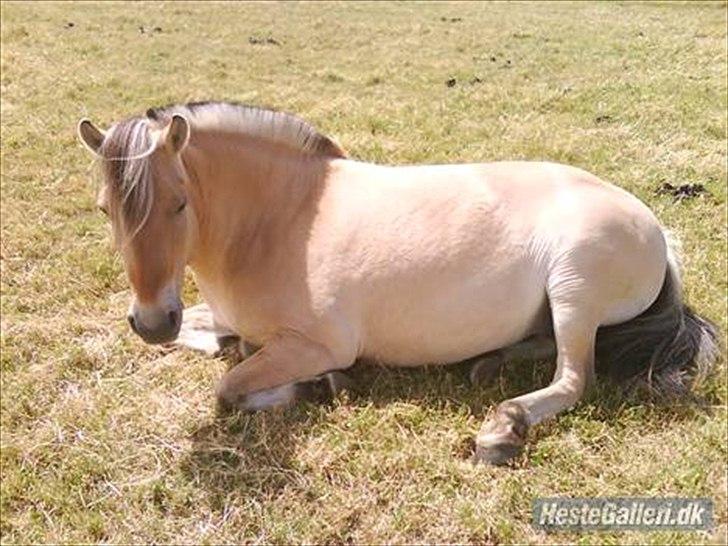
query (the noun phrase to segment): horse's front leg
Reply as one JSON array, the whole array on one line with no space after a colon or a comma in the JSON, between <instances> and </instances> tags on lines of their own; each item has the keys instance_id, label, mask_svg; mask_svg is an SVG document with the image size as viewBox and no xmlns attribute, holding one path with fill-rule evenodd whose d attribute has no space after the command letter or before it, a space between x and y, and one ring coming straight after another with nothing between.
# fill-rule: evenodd
<instances>
[{"instance_id":1,"label":"horse's front leg","mask_svg":"<svg viewBox=\"0 0 728 546\"><path fill-rule=\"evenodd\" d=\"M493 415L483 425L476 439L475 461L487 462L493 464L503 464L519 454L525 444L526 436L529 427L574 405L582 396L586 388L594 379L594 349L597 327L597 323L584 312L578 312L573 305L558 306L558 302L552 301L552 311L554 322L554 332L557 348L557 367L553 381L548 387L508 400L498 405Z\"/></svg>"},{"instance_id":2,"label":"horse's front leg","mask_svg":"<svg viewBox=\"0 0 728 546\"><path fill-rule=\"evenodd\" d=\"M239 351L242 357L246 357L244 344L235 333L219 325L215 320L211 309L208 304L202 303L188 308L184 309L180 331L172 345L189 348L212 355L234 344L235 349Z\"/></svg>"},{"instance_id":3,"label":"horse's front leg","mask_svg":"<svg viewBox=\"0 0 728 546\"><path fill-rule=\"evenodd\" d=\"M249 343L232 331L220 325L216 320L208 304L202 303L188 308L184 309L181 328L177 338L171 345L192 349L216 356L226 354L235 362L248 358L260 348Z\"/></svg>"},{"instance_id":4,"label":"horse's front leg","mask_svg":"<svg viewBox=\"0 0 728 546\"><path fill-rule=\"evenodd\" d=\"M343 363L337 362L327 347L296 332L285 330L278 334L250 357L229 370L220 381L217 388L217 396L221 407L226 409L235 408L252 411L290 405L298 399L306 397L315 386L312 380L318 379L326 389L334 393L345 387L346 376L334 370L348 367L352 362Z\"/></svg>"}]
</instances>

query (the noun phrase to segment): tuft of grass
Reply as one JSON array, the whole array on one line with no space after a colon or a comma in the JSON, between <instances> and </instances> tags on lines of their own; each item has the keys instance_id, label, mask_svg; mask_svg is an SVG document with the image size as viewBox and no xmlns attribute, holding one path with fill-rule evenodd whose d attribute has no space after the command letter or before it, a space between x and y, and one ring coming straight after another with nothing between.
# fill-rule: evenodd
<instances>
[{"instance_id":1,"label":"tuft of grass","mask_svg":"<svg viewBox=\"0 0 728 546\"><path fill-rule=\"evenodd\" d=\"M108 229L95 209L93 163L73 134L78 117L88 116L102 126L157 104L214 98L240 100L296 112L336 138L355 158L383 163L468 162L517 158L554 160L578 165L635 193L683 240L687 300L726 331L726 4L259 3L107 3L1 3L2 177L1 300L0 534L3 544L104 542L127 543L315 542L398 543L726 543L726 356L697 392L704 404L669 405L619 393L604 384L571 411L535 429L526 453L511 470L469 464L469 441L493 403L548 382L552 368L542 363L509 368L496 385L478 390L469 387L461 370L392 370L359 366L354 371L357 389L325 406L306 405L263 415L220 417L214 413L213 386L225 363L185 352L163 353L134 339L123 320L129 293L119 260L110 253ZM705 496L715 500L716 529L709 533L543 533L529 525L532 498L555 496ZM678 202L654 191L664 183L705 185L708 194ZM191 282L185 294L190 304L198 297Z\"/></svg>"}]
</instances>

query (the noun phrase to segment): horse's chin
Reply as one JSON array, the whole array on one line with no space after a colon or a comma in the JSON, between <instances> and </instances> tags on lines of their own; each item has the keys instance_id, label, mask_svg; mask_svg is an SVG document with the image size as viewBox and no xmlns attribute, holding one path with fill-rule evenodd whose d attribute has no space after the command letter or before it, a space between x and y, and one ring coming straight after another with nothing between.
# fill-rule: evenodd
<instances>
[{"instance_id":1,"label":"horse's chin","mask_svg":"<svg viewBox=\"0 0 728 546\"><path fill-rule=\"evenodd\" d=\"M139 337L146 343L152 345L166 344L174 342L178 337L180 330L179 326L175 330L167 332L150 332L148 331L136 332Z\"/></svg>"}]
</instances>

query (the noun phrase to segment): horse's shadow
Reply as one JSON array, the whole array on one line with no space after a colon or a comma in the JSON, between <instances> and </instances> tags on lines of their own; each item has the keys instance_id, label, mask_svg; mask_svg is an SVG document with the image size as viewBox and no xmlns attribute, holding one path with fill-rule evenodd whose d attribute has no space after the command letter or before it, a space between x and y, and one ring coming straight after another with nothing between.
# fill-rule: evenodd
<instances>
[{"instance_id":1,"label":"horse's shadow","mask_svg":"<svg viewBox=\"0 0 728 546\"><path fill-rule=\"evenodd\" d=\"M202 484L211 492L213 501L222 507L231 491L240 491L260 499L273 497L294 480L301 469L295 455L299 444L327 423L336 405L384 407L398 402L412 403L437 411L445 412L464 407L478 424L486 417L488 410L503 400L547 385L553 376L554 364L543 362L508 364L491 385L478 387L471 385L468 379L468 362L445 367L425 368L387 368L375 365L357 364L347 372L352 381L351 388L334 400L321 403L305 402L288 409L250 414L220 412L214 420L200 426L192 435L193 447L182 463L184 475L193 482ZM675 422L696 418L696 411L709 411L709 400L692 399L679 404L657 398L644 390L628 390L602 379L580 403L579 408L586 408L589 420L617 423L622 415L636 406L645 408L640 417L652 429L671 426ZM474 430L452 451L467 460L472 454L472 438L478 430Z\"/></svg>"}]
</instances>

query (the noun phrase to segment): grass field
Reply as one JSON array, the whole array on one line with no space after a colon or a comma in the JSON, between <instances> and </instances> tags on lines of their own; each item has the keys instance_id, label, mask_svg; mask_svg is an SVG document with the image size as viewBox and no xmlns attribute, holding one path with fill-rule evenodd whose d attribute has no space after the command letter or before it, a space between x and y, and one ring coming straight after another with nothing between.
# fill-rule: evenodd
<instances>
[{"instance_id":1,"label":"grass field","mask_svg":"<svg viewBox=\"0 0 728 546\"><path fill-rule=\"evenodd\" d=\"M134 337L124 319L130 295L119 259L110 253L109 229L94 203L94 162L74 137L76 120L86 115L102 126L157 104L213 98L238 100L296 112L339 141L357 159L386 163L478 161L519 158L556 160L580 166L637 194L683 241L687 300L726 331L726 4L416 4L2 3L2 295L1 540L3 544L100 542L535 543L726 543L726 356L697 391L702 403L666 404L601 386L573 410L533 430L527 451L512 469L475 466L469 462L470 440L493 403L549 382L549 363L509 368L492 388L471 389L461 369L399 371L359 366L353 371L358 387L327 405L310 404L268 414L216 416L213 387L227 364L186 352L163 353ZM533 497L558 496L705 496L715 501L716 529L711 533L542 533L529 525ZM663 184L702 184L707 192L683 201L654 191ZM186 299L190 305L197 297L191 280Z\"/></svg>"}]
</instances>

